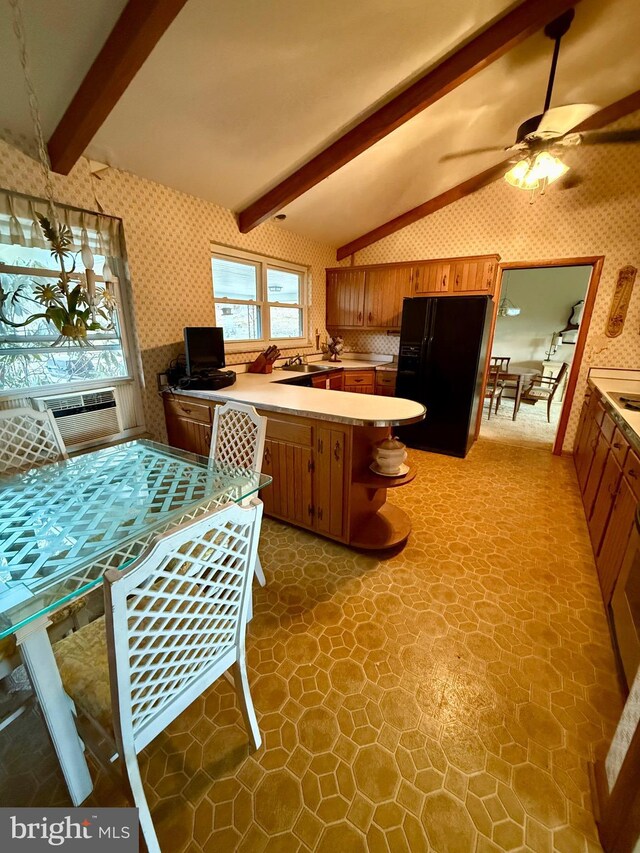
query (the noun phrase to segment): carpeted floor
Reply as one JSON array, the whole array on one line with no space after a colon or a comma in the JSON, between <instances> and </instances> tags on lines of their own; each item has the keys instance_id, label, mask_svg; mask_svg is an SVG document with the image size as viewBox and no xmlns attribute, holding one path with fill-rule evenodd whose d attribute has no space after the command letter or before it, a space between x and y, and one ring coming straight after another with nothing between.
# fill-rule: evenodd
<instances>
[{"instance_id":1,"label":"carpeted floor","mask_svg":"<svg viewBox=\"0 0 640 853\"><path fill-rule=\"evenodd\" d=\"M405 550L383 558L362 554L267 519L260 549L268 585L255 591L255 616L249 628L248 652L252 690L265 745L251 755L232 687L223 678L144 752L140 764L163 851L319 851L329 853L360 851L487 853L495 850L599 851L588 793L588 761L609 743L621 706L613 656L572 461L524 448L480 440L466 460L411 452L419 473L414 483L394 492L393 499L411 513L415 529ZM0 805L67 805L69 801L42 724L33 710L0 734ZM124 805L121 791L97 772L92 805Z\"/></svg>"},{"instance_id":2,"label":"carpeted floor","mask_svg":"<svg viewBox=\"0 0 640 853\"><path fill-rule=\"evenodd\" d=\"M499 442L537 449L552 449L562 407L561 401L552 403L550 424L547 420L547 407L545 402L539 402L534 405L521 403L516 420L513 420L514 399L503 397L497 414L492 410L491 417L487 419L488 401L485 401L480 434L482 438Z\"/></svg>"}]
</instances>

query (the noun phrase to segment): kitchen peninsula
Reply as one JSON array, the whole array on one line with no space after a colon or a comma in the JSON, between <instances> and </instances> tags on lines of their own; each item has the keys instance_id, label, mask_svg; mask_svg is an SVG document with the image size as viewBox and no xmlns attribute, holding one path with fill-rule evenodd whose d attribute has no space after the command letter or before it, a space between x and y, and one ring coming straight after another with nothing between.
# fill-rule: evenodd
<instances>
[{"instance_id":1,"label":"kitchen peninsula","mask_svg":"<svg viewBox=\"0 0 640 853\"><path fill-rule=\"evenodd\" d=\"M261 494L268 515L355 547L376 550L397 546L406 540L412 526L405 512L387 501L387 490L410 482L416 474L412 469L403 476L391 478L374 474L369 468L373 444L391 435L391 427L421 421L426 413L422 405L406 399L299 385L308 382L306 373L297 374L277 369L271 375L240 373L234 385L220 390L164 391L164 404L169 444L206 455L209 448L214 407L230 400L252 405L268 419L263 466L263 472L273 477L273 484ZM361 364L331 365L334 371L357 369ZM326 371L316 370L314 376L326 372L328 386L331 374L326 364Z\"/></svg>"}]
</instances>

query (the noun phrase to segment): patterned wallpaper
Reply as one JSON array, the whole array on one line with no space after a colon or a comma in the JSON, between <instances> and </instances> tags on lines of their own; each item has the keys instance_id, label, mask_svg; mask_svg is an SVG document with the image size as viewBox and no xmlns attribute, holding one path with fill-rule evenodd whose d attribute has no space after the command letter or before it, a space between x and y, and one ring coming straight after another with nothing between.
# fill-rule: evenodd
<instances>
[{"instance_id":1,"label":"patterned wallpaper","mask_svg":"<svg viewBox=\"0 0 640 853\"><path fill-rule=\"evenodd\" d=\"M335 265L335 250L267 221L246 236L239 232L232 212L200 199L124 172L113 169L101 173L102 180L91 176L87 160L81 159L69 177L54 176L55 200L91 210L100 210L123 219L135 315L145 385L143 397L147 429L161 440L165 438L164 419L161 401L156 390L156 374L165 370L170 360L180 351L183 326L213 323L213 304L210 262L210 243L215 242L309 266L312 286L311 334L318 328L323 339L325 335L325 267ZM0 140L0 187L37 196L45 195L37 163L16 148ZM228 355L228 364L244 362L254 357L246 352Z\"/></svg>"},{"instance_id":2,"label":"patterned wallpaper","mask_svg":"<svg viewBox=\"0 0 640 853\"><path fill-rule=\"evenodd\" d=\"M638 190L640 170L640 145L574 149L567 153L566 159L585 180L573 189L550 188L547 195L530 204L528 194L499 181L376 243L355 255L354 264L383 263L416 259L499 253L503 261L531 261L545 259L605 255L605 262L564 446L566 451L572 448L589 366L640 368L640 286L636 284L623 334L615 339L605 338L604 331L618 270L628 263L640 268L640 208ZM368 333L366 337L370 348L389 347L388 339ZM640 126L640 112L614 125L619 128ZM351 349L352 337L346 338Z\"/></svg>"}]
</instances>

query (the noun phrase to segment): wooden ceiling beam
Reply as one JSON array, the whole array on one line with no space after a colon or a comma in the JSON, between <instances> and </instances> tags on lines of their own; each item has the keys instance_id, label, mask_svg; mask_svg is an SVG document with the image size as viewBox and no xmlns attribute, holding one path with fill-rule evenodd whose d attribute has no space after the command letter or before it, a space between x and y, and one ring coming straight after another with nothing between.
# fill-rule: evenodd
<instances>
[{"instance_id":1,"label":"wooden ceiling beam","mask_svg":"<svg viewBox=\"0 0 640 853\"><path fill-rule=\"evenodd\" d=\"M52 170L65 175L69 173L169 26L184 6L188 0L129 0L99 53L86 75L49 140L48 149Z\"/></svg>"},{"instance_id":2,"label":"wooden ceiling beam","mask_svg":"<svg viewBox=\"0 0 640 853\"><path fill-rule=\"evenodd\" d=\"M338 262L370 245L476 191L503 176L512 159L511 157L455 186L441 194L394 218L363 235L338 248L336 254ZM640 89L602 109L571 130L572 132L594 130L604 127L632 113L640 110Z\"/></svg>"},{"instance_id":3,"label":"wooden ceiling beam","mask_svg":"<svg viewBox=\"0 0 640 853\"><path fill-rule=\"evenodd\" d=\"M238 213L238 229L245 234L290 203L445 95L498 59L566 10L576 5L579 0L524 0L520 4L431 69L420 78L360 122L274 187Z\"/></svg>"}]
</instances>

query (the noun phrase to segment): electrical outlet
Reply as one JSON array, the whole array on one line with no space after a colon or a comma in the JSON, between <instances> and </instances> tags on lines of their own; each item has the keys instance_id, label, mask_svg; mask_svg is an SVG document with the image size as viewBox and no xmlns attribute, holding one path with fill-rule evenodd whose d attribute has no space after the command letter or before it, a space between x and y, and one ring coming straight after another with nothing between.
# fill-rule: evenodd
<instances>
[{"instance_id":1,"label":"electrical outlet","mask_svg":"<svg viewBox=\"0 0 640 853\"><path fill-rule=\"evenodd\" d=\"M157 373L157 383L158 391L162 392L164 390L169 387L169 382L168 377L166 373Z\"/></svg>"}]
</instances>

